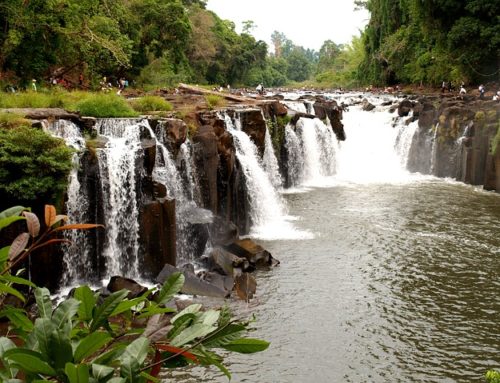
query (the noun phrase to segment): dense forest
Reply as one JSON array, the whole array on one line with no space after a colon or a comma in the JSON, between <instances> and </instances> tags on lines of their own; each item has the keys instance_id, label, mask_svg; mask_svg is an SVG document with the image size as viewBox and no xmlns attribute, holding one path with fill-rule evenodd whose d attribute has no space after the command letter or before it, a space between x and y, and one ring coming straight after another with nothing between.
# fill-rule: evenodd
<instances>
[{"instance_id":1,"label":"dense forest","mask_svg":"<svg viewBox=\"0 0 500 383\"><path fill-rule=\"evenodd\" d=\"M354 37L350 44L338 44L331 40L325 41L319 52L296 45L281 32L276 31L271 35L272 47L252 37L253 21L245 21L242 33L237 33L234 22L222 19L207 8L205 0L0 0L0 85L14 84L25 87L32 78L48 82L50 78L63 78L69 87L77 85L81 73L86 87L96 88L103 75L114 81L121 77L131 79L133 84L144 88L161 86L170 87L180 82L240 86L254 86L260 83L272 87L305 82L311 85L353 87L371 84L382 85L399 83L437 85L444 81L486 82L498 80L500 75L500 2L494 0L356 0L357 7L366 7L371 13L370 21L360 37Z\"/></svg>"}]
</instances>

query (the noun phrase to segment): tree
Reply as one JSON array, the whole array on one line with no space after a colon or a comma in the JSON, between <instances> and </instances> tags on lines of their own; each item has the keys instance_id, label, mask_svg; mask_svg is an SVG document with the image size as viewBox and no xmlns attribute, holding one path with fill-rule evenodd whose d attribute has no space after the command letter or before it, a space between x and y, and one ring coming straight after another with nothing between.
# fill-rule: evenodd
<instances>
[{"instance_id":1,"label":"tree","mask_svg":"<svg viewBox=\"0 0 500 383\"><path fill-rule=\"evenodd\" d=\"M243 33L251 35L253 31L253 30L257 28L257 25L251 20L247 20L242 22L243 25L242 32Z\"/></svg>"}]
</instances>

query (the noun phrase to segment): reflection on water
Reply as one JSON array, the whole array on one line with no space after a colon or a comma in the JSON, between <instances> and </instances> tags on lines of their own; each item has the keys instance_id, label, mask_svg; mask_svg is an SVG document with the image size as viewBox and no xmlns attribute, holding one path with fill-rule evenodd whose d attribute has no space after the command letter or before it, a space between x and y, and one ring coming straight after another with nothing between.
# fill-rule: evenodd
<instances>
[{"instance_id":1,"label":"reflection on water","mask_svg":"<svg viewBox=\"0 0 500 383\"><path fill-rule=\"evenodd\" d=\"M311 240L263 242L265 246L282 262L279 268L258 274L260 296L249 306L240 302L230 303L243 318L255 313L258 319L254 336L273 342L267 352L248 356L230 356L227 361L235 382L480 382L487 369L500 366L500 196L459 184L438 180L423 180L402 184L374 184L313 189L306 193L286 195L291 214L302 218L294 224L300 229L316 233ZM173 373L176 382L223 382L228 380L215 370L194 369Z\"/></svg>"}]
</instances>

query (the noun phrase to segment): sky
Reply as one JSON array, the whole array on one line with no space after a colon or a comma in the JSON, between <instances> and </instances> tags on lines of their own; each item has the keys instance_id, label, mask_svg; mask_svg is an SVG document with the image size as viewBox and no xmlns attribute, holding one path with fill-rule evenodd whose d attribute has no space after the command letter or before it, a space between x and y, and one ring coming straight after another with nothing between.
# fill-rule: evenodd
<instances>
[{"instance_id":1,"label":"sky","mask_svg":"<svg viewBox=\"0 0 500 383\"><path fill-rule=\"evenodd\" d=\"M237 32L241 32L242 22L246 20L252 20L258 27L251 33L256 39L265 41L272 47L270 36L276 30L285 34L294 44L319 51L324 41L329 39L338 44L350 42L353 35L359 35L359 29L363 29L368 21L369 15L366 10L354 11L354 0L212 0L208 0L207 8L215 12L219 17L235 22Z\"/></svg>"}]
</instances>

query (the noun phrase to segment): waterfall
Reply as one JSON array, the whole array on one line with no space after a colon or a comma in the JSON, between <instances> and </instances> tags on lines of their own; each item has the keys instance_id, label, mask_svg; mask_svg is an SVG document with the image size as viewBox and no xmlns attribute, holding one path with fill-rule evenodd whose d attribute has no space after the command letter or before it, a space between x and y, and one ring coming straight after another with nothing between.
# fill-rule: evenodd
<instances>
[{"instance_id":1,"label":"waterfall","mask_svg":"<svg viewBox=\"0 0 500 383\"><path fill-rule=\"evenodd\" d=\"M102 119L97 122L96 128L100 135L106 137L107 141L105 148L97 150L103 193L104 215L106 230L106 238L104 246L103 255L106 260L107 275L121 275L134 278L140 277L139 264L139 232L137 194L138 187L136 178L139 155L141 148L141 130L148 128L147 121L137 121L126 119Z\"/></svg>"},{"instance_id":2,"label":"waterfall","mask_svg":"<svg viewBox=\"0 0 500 383\"><path fill-rule=\"evenodd\" d=\"M437 158L438 150L438 137L439 127L440 125L438 121L434 129L434 133L432 141L431 152L430 175L431 174L435 174Z\"/></svg>"},{"instance_id":3,"label":"waterfall","mask_svg":"<svg viewBox=\"0 0 500 383\"><path fill-rule=\"evenodd\" d=\"M402 119L399 124L396 125L398 132L395 145L396 152L399 157L401 166L406 169L407 167L411 145L412 145L413 138L418 128L418 121L411 122L411 123L405 126Z\"/></svg>"},{"instance_id":4,"label":"waterfall","mask_svg":"<svg viewBox=\"0 0 500 383\"><path fill-rule=\"evenodd\" d=\"M258 155L258 149L246 133L241 130L241 122L238 114L233 122L227 113L223 117L226 124L226 129L233 137L236 151L236 155L245 176L246 187L250 208L250 217L252 224L250 235L253 237L266 240L277 239L294 239L311 237L310 233L304 232L298 232L288 221L286 205L276 189L271 182Z\"/></svg>"},{"instance_id":5,"label":"waterfall","mask_svg":"<svg viewBox=\"0 0 500 383\"><path fill-rule=\"evenodd\" d=\"M401 124L399 129L392 127L392 115L384 112L363 112L360 107L351 107L350 112L344 113L344 127L349 139L342 143L337 154L337 173L336 177L337 182L362 184L371 183L392 183L405 182L413 177L402 165L398 150L402 153L406 150L406 146L416 128L416 125L405 126ZM396 143L399 134L400 138L399 149ZM407 133L401 133L400 129L408 129Z\"/></svg>"},{"instance_id":6,"label":"waterfall","mask_svg":"<svg viewBox=\"0 0 500 383\"><path fill-rule=\"evenodd\" d=\"M46 130L52 135L64 139L67 145L76 150L72 157L72 162L73 166L69 176L67 192L66 213L69 223L87 223L88 199L82 186L78 178L78 173L80 165L80 157L85 147L85 140L80 131L79 127L70 121L64 120L56 120L45 125ZM72 242L63 246L63 272L62 283L65 285L73 284L82 279L87 275L91 275L92 267L90 248L88 245L88 232L79 230L72 230L65 232L65 237Z\"/></svg>"},{"instance_id":7,"label":"waterfall","mask_svg":"<svg viewBox=\"0 0 500 383\"><path fill-rule=\"evenodd\" d=\"M279 168L278 161L275 154L269 130L266 123L265 144L265 148L263 158L263 165L266 172L272 184L275 188L281 188L283 183Z\"/></svg>"},{"instance_id":8,"label":"waterfall","mask_svg":"<svg viewBox=\"0 0 500 383\"><path fill-rule=\"evenodd\" d=\"M183 180L188 198L193 201L200 201L200 192L197 180L196 167L194 166L193 159L192 145L190 141L186 140L181 146L178 158L178 167L182 169L181 176L184 175Z\"/></svg>"},{"instance_id":9,"label":"waterfall","mask_svg":"<svg viewBox=\"0 0 500 383\"><path fill-rule=\"evenodd\" d=\"M312 101L307 100L305 101L304 101L306 108L306 112L309 114L315 115L314 104L314 102Z\"/></svg>"},{"instance_id":10,"label":"waterfall","mask_svg":"<svg viewBox=\"0 0 500 383\"><path fill-rule=\"evenodd\" d=\"M337 145L337 141L331 128L318 119L300 118L296 125L295 132L291 126L285 127L285 144L288 154L288 179L291 186L319 186L324 185L328 178L332 177L335 173L335 153Z\"/></svg>"},{"instance_id":11,"label":"waterfall","mask_svg":"<svg viewBox=\"0 0 500 383\"><path fill-rule=\"evenodd\" d=\"M286 100L288 101L283 101L283 102L288 108L297 112L304 113L308 113L305 105L304 102L298 101L290 101Z\"/></svg>"}]
</instances>

